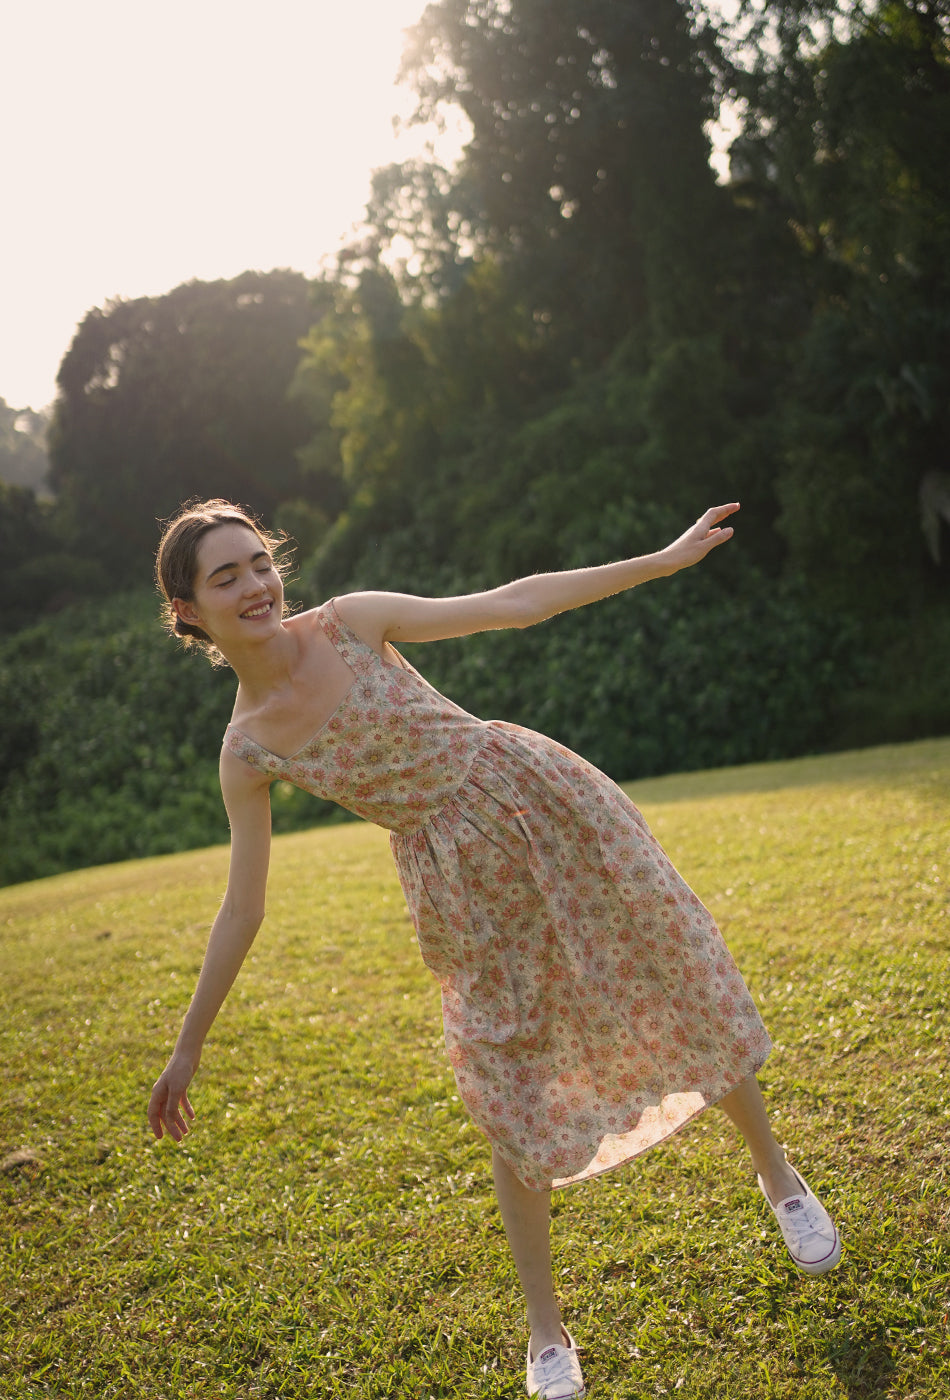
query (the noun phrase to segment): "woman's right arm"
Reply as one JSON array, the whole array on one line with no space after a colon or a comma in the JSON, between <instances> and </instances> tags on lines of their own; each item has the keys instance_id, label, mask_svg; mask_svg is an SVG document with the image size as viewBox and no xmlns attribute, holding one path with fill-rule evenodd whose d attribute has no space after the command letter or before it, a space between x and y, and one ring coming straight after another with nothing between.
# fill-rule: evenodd
<instances>
[{"instance_id":1,"label":"woman's right arm","mask_svg":"<svg viewBox=\"0 0 950 1400\"><path fill-rule=\"evenodd\" d=\"M226 894L213 924L197 985L171 1058L153 1088L148 1109L148 1120L156 1139L167 1133L177 1142L189 1131L186 1119L195 1117L186 1092L199 1064L204 1040L236 977L263 920L271 834L269 781L225 748L221 757L221 786L231 828L230 867Z\"/></svg>"}]
</instances>

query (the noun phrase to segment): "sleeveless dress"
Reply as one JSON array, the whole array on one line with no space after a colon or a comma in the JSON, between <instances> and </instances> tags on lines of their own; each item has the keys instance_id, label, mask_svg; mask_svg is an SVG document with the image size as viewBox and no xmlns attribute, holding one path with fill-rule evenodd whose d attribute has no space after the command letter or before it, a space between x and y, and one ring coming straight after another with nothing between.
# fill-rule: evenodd
<instances>
[{"instance_id":1,"label":"sleeveless dress","mask_svg":"<svg viewBox=\"0 0 950 1400\"><path fill-rule=\"evenodd\" d=\"M540 734L512 724L477 719L438 693L394 650L384 660L343 622L331 600L316 611L319 624L354 674L352 686L326 724L296 754L282 759L230 725L223 743L236 755L270 777L290 782L389 829L393 854L425 962L440 982L446 1047L462 1100L474 1120L524 1184L537 1190L563 1186L622 1164L663 1139L762 1066L771 1048L767 1033L712 917L671 865L633 804L612 781L576 754Z\"/></svg>"}]
</instances>

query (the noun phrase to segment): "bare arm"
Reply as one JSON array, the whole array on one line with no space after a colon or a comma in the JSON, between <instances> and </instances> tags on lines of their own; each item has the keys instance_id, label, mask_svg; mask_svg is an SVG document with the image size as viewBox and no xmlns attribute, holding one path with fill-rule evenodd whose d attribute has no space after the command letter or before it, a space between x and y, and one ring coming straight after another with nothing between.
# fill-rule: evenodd
<instances>
[{"instance_id":1,"label":"bare arm","mask_svg":"<svg viewBox=\"0 0 950 1400\"><path fill-rule=\"evenodd\" d=\"M226 894L213 924L197 985L171 1058L153 1088L147 1116L155 1138L161 1138L166 1130L177 1142L189 1131L183 1112L192 1120L195 1116L186 1091L198 1067L205 1038L231 987L263 921L271 835L269 783L226 749L221 756L221 785L232 831L229 876Z\"/></svg>"},{"instance_id":2,"label":"bare arm","mask_svg":"<svg viewBox=\"0 0 950 1400\"><path fill-rule=\"evenodd\" d=\"M370 592L347 595L339 604L342 617L361 637L375 644L430 641L496 629L529 626L555 615L611 596L654 578L665 577L694 564L732 536L733 528L720 523L740 508L737 503L711 508L672 544L656 553L598 566L526 577L489 591L449 598L428 598L392 593Z\"/></svg>"}]
</instances>

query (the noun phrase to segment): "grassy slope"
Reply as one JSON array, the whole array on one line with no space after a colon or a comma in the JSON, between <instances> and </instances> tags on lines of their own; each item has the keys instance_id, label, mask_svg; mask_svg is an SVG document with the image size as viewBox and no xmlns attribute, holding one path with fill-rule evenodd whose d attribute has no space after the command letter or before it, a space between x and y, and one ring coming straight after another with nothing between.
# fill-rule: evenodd
<instances>
[{"instance_id":1,"label":"grassy slope","mask_svg":"<svg viewBox=\"0 0 950 1400\"><path fill-rule=\"evenodd\" d=\"M131 1397L522 1396L524 1318L490 1191L487 1148L461 1111L441 1048L437 991L419 960L382 833L359 824L286 837L277 841L268 924L209 1043L195 1091L199 1122L183 1149L150 1141L142 1117L149 1087L178 1028L225 875L226 853L218 849L87 871L0 891L2 977L0 1156L25 1147L39 1159L0 1174L0 1396ZM777 1041L763 1078L789 1151L837 1214L847 1243L842 1267L822 1281L793 1271L724 1119L714 1111L630 1168L555 1196L556 1257L569 1322L581 1342L593 1398L661 1395L930 1400L950 1394L948 1198L950 1119L947 1012L950 740L642 783L635 794L676 862L719 919Z\"/></svg>"}]
</instances>

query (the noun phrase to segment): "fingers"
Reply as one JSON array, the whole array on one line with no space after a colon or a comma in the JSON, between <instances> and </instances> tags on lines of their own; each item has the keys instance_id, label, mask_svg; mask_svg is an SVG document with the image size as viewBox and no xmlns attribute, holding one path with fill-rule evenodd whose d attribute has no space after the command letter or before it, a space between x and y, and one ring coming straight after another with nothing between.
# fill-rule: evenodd
<instances>
[{"instance_id":1,"label":"fingers","mask_svg":"<svg viewBox=\"0 0 950 1400\"><path fill-rule=\"evenodd\" d=\"M739 503L735 502L709 508L698 520L695 528L700 540L710 549L726 541L732 537L734 531L732 526L720 527L720 522L740 509Z\"/></svg>"},{"instance_id":2,"label":"fingers","mask_svg":"<svg viewBox=\"0 0 950 1400\"><path fill-rule=\"evenodd\" d=\"M716 526L723 520L740 509L738 501L709 508L697 521L697 526L703 526L707 531Z\"/></svg>"},{"instance_id":3,"label":"fingers","mask_svg":"<svg viewBox=\"0 0 950 1400\"><path fill-rule=\"evenodd\" d=\"M176 1142L181 1142L190 1130L182 1114L180 1105L183 1100L186 1105L189 1117L193 1119L195 1115L187 1101L187 1092L183 1089L174 1105L170 1104L163 1115L163 1120L167 1130Z\"/></svg>"},{"instance_id":4,"label":"fingers","mask_svg":"<svg viewBox=\"0 0 950 1400\"><path fill-rule=\"evenodd\" d=\"M664 558L671 562L673 572L693 565L705 558L712 549L732 538L734 532L732 526L721 526L720 522L740 509L739 502L734 502L710 508L681 536L663 551Z\"/></svg>"},{"instance_id":5,"label":"fingers","mask_svg":"<svg viewBox=\"0 0 950 1400\"><path fill-rule=\"evenodd\" d=\"M189 1131L189 1126L182 1114L182 1105L189 1119L193 1121L196 1115L184 1089L180 1091L177 1102L161 1079L153 1090L147 1113L148 1122L156 1139L160 1140L166 1132L176 1142L180 1143Z\"/></svg>"},{"instance_id":6,"label":"fingers","mask_svg":"<svg viewBox=\"0 0 950 1400\"><path fill-rule=\"evenodd\" d=\"M177 1108L173 1114L167 1114L164 1119L166 1130L176 1143L180 1143L187 1134L189 1130L179 1110Z\"/></svg>"},{"instance_id":7,"label":"fingers","mask_svg":"<svg viewBox=\"0 0 950 1400\"><path fill-rule=\"evenodd\" d=\"M147 1118L151 1129L156 1139L161 1139L164 1134L162 1120L164 1109L164 1092L160 1089L160 1085L156 1084L151 1095L147 1112Z\"/></svg>"}]
</instances>

